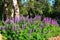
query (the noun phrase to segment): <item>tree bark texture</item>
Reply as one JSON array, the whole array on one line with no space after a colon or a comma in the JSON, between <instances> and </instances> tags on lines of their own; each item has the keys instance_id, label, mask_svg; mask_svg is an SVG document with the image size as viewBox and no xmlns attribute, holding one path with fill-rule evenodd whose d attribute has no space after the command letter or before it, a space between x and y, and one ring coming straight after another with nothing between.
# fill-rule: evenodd
<instances>
[{"instance_id":1,"label":"tree bark texture","mask_svg":"<svg viewBox=\"0 0 60 40\"><path fill-rule=\"evenodd\" d=\"M15 19L18 15L19 17L19 9L17 1L19 0L13 0L13 8L12 13L13 12L12 17L14 17L14 21L15 23ZM14 13L13 11L14 10Z\"/></svg>"},{"instance_id":2,"label":"tree bark texture","mask_svg":"<svg viewBox=\"0 0 60 40\"><path fill-rule=\"evenodd\" d=\"M8 2L7 4L6 0L4 0L4 20L5 22L8 18Z\"/></svg>"}]
</instances>

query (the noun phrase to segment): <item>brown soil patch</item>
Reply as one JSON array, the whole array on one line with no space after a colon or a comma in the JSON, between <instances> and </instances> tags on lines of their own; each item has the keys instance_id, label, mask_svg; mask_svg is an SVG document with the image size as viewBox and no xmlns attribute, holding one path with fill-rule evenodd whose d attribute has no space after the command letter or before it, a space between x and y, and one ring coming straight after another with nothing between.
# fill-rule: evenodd
<instances>
[{"instance_id":1,"label":"brown soil patch","mask_svg":"<svg viewBox=\"0 0 60 40\"><path fill-rule=\"evenodd\" d=\"M60 40L60 36L55 36L57 37L52 37L48 40Z\"/></svg>"}]
</instances>

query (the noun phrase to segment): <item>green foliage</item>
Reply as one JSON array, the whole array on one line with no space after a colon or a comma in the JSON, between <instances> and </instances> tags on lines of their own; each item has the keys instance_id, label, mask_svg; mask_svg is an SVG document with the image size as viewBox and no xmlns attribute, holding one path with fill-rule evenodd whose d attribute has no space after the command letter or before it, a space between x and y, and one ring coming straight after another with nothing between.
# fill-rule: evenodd
<instances>
[{"instance_id":1,"label":"green foliage","mask_svg":"<svg viewBox=\"0 0 60 40\"><path fill-rule=\"evenodd\" d=\"M3 1L1 0L0 1L0 19L1 21L2 17L4 10L3 12L4 8L3 5Z\"/></svg>"},{"instance_id":2,"label":"green foliage","mask_svg":"<svg viewBox=\"0 0 60 40\"><path fill-rule=\"evenodd\" d=\"M28 12L26 7L21 7L20 10L20 14L27 15L28 15Z\"/></svg>"},{"instance_id":3,"label":"green foliage","mask_svg":"<svg viewBox=\"0 0 60 40\"><path fill-rule=\"evenodd\" d=\"M34 22L36 23L25 22L27 21L22 21L18 23L14 24L5 24L4 27L5 29L4 30L0 29L1 34L2 33L4 40L9 40L7 39L12 40L50 40L48 38L52 37L50 36L55 36L60 35L60 27L59 26L55 26L50 24L49 26L44 23L43 22L43 27L40 26L40 25L42 21L38 20L36 21ZM22 29L22 25L26 25L23 27ZM2 26L1 25L1 27L2 27ZM32 31L33 30L35 31Z\"/></svg>"},{"instance_id":4,"label":"green foliage","mask_svg":"<svg viewBox=\"0 0 60 40\"><path fill-rule=\"evenodd\" d=\"M60 13L60 0L55 0L54 9L55 7L55 12Z\"/></svg>"},{"instance_id":5,"label":"green foliage","mask_svg":"<svg viewBox=\"0 0 60 40\"><path fill-rule=\"evenodd\" d=\"M21 4L21 1L19 2L20 13L24 15L28 15L28 12L30 13L30 16L33 16L37 14L43 14L43 15L47 15L53 12L53 8L49 5L48 0L43 0L43 1L40 0L39 1L36 1L36 0L32 0L25 3L25 4ZM31 9L31 10L30 10ZM29 12L30 11L30 12Z\"/></svg>"}]
</instances>

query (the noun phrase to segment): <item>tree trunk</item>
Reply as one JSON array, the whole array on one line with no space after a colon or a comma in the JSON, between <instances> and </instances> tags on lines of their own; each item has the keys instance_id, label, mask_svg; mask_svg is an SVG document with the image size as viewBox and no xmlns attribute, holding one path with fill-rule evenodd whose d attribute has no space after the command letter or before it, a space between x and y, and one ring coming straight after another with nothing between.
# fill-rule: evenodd
<instances>
[{"instance_id":1,"label":"tree trunk","mask_svg":"<svg viewBox=\"0 0 60 40\"><path fill-rule=\"evenodd\" d=\"M14 21L15 23L15 19L18 15L19 17L19 9L18 5L17 0L13 0L13 9L14 11L12 15L14 15L11 17L14 17Z\"/></svg>"},{"instance_id":2,"label":"tree trunk","mask_svg":"<svg viewBox=\"0 0 60 40\"><path fill-rule=\"evenodd\" d=\"M8 18L8 2L7 4L6 0L4 0L4 20L5 22Z\"/></svg>"}]
</instances>

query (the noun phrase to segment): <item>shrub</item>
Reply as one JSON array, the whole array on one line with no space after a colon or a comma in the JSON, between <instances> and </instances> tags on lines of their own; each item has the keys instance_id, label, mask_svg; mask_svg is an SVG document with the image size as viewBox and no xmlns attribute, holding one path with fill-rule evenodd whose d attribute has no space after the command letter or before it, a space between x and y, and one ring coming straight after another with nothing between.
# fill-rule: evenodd
<instances>
[{"instance_id":1,"label":"shrub","mask_svg":"<svg viewBox=\"0 0 60 40\"><path fill-rule=\"evenodd\" d=\"M56 20L53 20L54 19L50 20L50 18L46 18L42 20L44 21L41 21L41 16L38 15L38 17L36 14L35 18L30 18L29 20L28 16L29 17L28 15L25 19L25 17L20 18L20 21L17 20L16 23L12 23L10 22L6 23L0 27L0 31L3 36L4 36L4 40L48 40L50 37L60 35L60 27L59 26L54 24L56 21L56 24L58 24ZM49 21L53 21L52 20L54 21L53 22L53 23ZM52 23L52 24L51 25L51 23Z\"/></svg>"}]
</instances>

